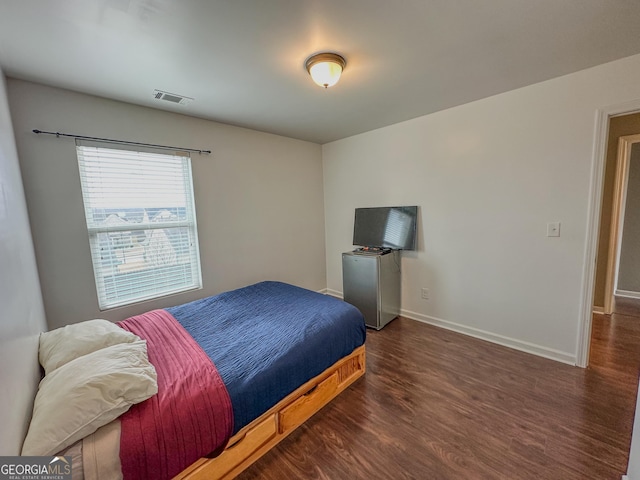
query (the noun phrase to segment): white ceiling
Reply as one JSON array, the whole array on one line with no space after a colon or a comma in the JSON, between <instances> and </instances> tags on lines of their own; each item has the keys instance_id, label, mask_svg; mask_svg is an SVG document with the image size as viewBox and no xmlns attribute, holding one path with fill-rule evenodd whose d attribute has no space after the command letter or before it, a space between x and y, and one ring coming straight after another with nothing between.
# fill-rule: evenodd
<instances>
[{"instance_id":1,"label":"white ceiling","mask_svg":"<svg viewBox=\"0 0 640 480\"><path fill-rule=\"evenodd\" d=\"M175 111L259 130L320 143L325 143L628 56L640 52L640 0L111 0L0 0L0 65L7 75L142 105ZM348 60L341 82L326 91L312 83L304 67L305 58L320 51L336 51ZM195 98L187 107L152 99L154 88Z\"/></svg>"}]
</instances>

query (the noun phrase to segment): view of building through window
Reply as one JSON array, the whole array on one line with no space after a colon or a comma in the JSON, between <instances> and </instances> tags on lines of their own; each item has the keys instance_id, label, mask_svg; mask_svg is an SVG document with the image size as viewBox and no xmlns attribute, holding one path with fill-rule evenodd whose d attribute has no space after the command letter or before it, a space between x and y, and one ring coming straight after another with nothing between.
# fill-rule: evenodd
<instances>
[{"instance_id":1,"label":"view of building through window","mask_svg":"<svg viewBox=\"0 0 640 480\"><path fill-rule=\"evenodd\" d=\"M190 164L189 157L95 147L77 146L85 209L98 295L102 309L135 302L201 286L201 280Z\"/></svg>"}]
</instances>

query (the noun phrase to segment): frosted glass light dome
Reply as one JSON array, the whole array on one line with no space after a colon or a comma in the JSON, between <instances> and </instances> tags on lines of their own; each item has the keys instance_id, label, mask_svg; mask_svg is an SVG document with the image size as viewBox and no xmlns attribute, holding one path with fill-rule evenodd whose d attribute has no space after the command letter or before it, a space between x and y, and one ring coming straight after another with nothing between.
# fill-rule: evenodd
<instances>
[{"instance_id":1,"label":"frosted glass light dome","mask_svg":"<svg viewBox=\"0 0 640 480\"><path fill-rule=\"evenodd\" d=\"M309 57L306 62L306 67L314 82L321 87L327 88L335 85L338 81L346 64L345 59L340 55L332 53L321 53Z\"/></svg>"}]
</instances>

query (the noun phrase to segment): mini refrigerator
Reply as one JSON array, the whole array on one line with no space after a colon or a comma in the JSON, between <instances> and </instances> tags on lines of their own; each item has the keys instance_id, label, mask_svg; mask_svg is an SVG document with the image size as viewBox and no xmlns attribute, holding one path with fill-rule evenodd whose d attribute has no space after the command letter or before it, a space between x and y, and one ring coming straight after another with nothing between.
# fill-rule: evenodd
<instances>
[{"instance_id":1,"label":"mini refrigerator","mask_svg":"<svg viewBox=\"0 0 640 480\"><path fill-rule=\"evenodd\" d=\"M379 330L400 314L400 254L398 250L382 253L376 253L346 252L342 254L344 300L358 308L364 316L367 327Z\"/></svg>"}]
</instances>

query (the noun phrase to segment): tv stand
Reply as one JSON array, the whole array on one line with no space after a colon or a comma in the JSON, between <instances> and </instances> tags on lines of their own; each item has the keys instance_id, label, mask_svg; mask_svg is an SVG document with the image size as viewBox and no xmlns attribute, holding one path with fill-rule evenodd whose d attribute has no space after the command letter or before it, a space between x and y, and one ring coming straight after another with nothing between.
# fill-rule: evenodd
<instances>
[{"instance_id":1,"label":"tv stand","mask_svg":"<svg viewBox=\"0 0 640 480\"><path fill-rule=\"evenodd\" d=\"M352 252L346 252L342 254L343 273L343 286L344 300L358 308L364 316L366 326L379 330L400 314L400 251L394 250L362 251L358 249Z\"/></svg>"}]
</instances>

